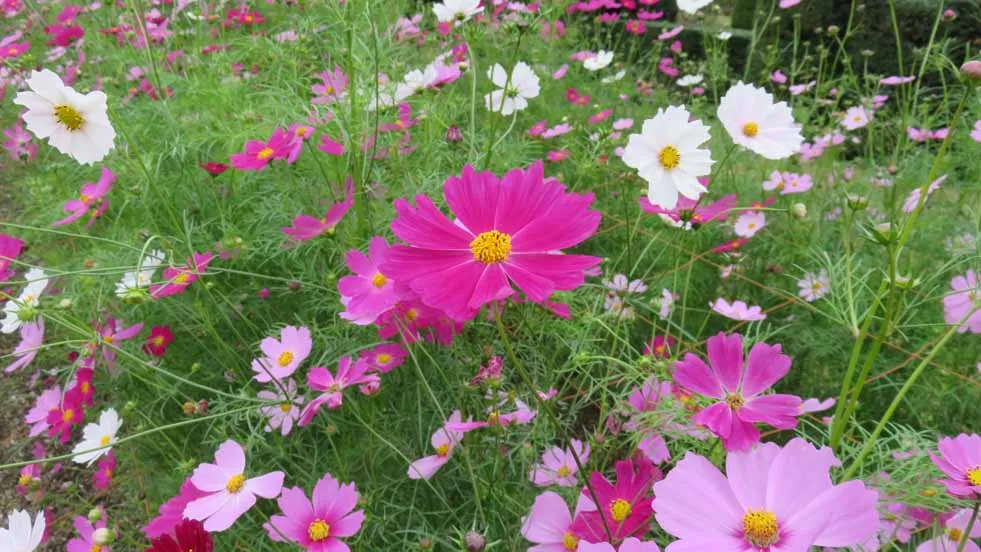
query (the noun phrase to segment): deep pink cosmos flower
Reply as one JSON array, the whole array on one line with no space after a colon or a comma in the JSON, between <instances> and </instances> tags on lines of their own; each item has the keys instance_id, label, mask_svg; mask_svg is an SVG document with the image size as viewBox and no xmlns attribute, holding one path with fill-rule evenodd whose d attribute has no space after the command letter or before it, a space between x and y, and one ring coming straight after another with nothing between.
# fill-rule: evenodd
<instances>
[{"instance_id":1,"label":"deep pink cosmos flower","mask_svg":"<svg viewBox=\"0 0 981 552\"><path fill-rule=\"evenodd\" d=\"M595 504L590 492L585 495L591 500L575 518L572 527L572 532L583 541L594 543L607 541L606 527L608 528L614 545L629 537L640 536L647 532L652 514L651 501L651 486L663 477L661 472L643 457L616 462L616 483L612 484L599 472L593 472L589 478L595 494Z\"/></svg>"},{"instance_id":2,"label":"deep pink cosmos flower","mask_svg":"<svg viewBox=\"0 0 981 552\"><path fill-rule=\"evenodd\" d=\"M590 455L590 447L578 439L571 439L570 442L572 450L555 447L551 447L544 452L540 463L534 466L529 473L529 480L537 486L542 487L553 485L565 487L574 487L578 484L577 474L579 469L574 456L579 458L580 463L585 467Z\"/></svg>"},{"instance_id":3,"label":"deep pink cosmos flower","mask_svg":"<svg viewBox=\"0 0 981 552\"><path fill-rule=\"evenodd\" d=\"M111 451L98 460L97 469L92 475L93 487L98 490L107 489L111 483L116 469L116 460L113 452Z\"/></svg>"},{"instance_id":4,"label":"deep pink cosmos flower","mask_svg":"<svg viewBox=\"0 0 981 552\"><path fill-rule=\"evenodd\" d=\"M214 552L212 537L204 528L201 522L194 520L184 520L177 524L174 530L174 535L163 535L151 542L151 547L144 552Z\"/></svg>"},{"instance_id":5,"label":"deep pink cosmos flower","mask_svg":"<svg viewBox=\"0 0 981 552\"><path fill-rule=\"evenodd\" d=\"M98 323L95 326L96 333L100 336L100 341L89 344L89 351L91 355L95 355L96 349L101 349L101 353L106 365L107 371L111 373L115 369L116 354L113 347L117 346L118 342L130 339L138 335L145 324L141 322L128 327L122 327L120 320L109 317L104 324Z\"/></svg>"},{"instance_id":6,"label":"deep pink cosmos flower","mask_svg":"<svg viewBox=\"0 0 981 552\"><path fill-rule=\"evenodd\" d=\"M0 59L14 59L27 52L30 48L30 42L26 41L21 42L13 42L0 46Z\"/></svg>"},{"instance_id":7,"label":"deep pink cosmos flower","mask_svg":"<svg viewBox=\"0 0 981 552\"><path fill-rule=\"evenodd\" d=\"M321 136L321 143L318 147L319 150L333 156L341 156L344 152L344 145L341 143L336 141L329 136L325 134Z\"/></svg>"},{"instance_id":8,"label":"deep pink cosmos flower","mask_svg":"<svg viewBox=\"0 0 981 552\"><path fill-rule=\"evenodd\" d=\"M404 347L397 343L386 343L362 352L359 358L366 361L371 367L371 369L386 374L403 363L408 353Z\"/></svg>"},{"instance_id":9,"label":"deep pink cosmos flower","mask_svg":"<svg viewBox=\"0 0 981 552\"><path fill-rule=\"evenodd\" d=\"M390 249L384 238L376 236L372 238L367 255L356 249L349 251L345 258L348 268L355 274L342 277L338 282L338 288L342 304L346 307L339 317L359 325L366 325L374 323L380 315L393 307L399 299L395 289L396 283L379 268L385 261Z\"/></svg>"},{"instance_id":10,"label":"deep pink cosmos flower","mask_svg":"<svg viewBox=\"0 0 981 552\"><path fill-rule=\"evenodd\" d=\"M11 278L14 274L14 270L10 269L10 262L18 257L26 244L22 240L6 234L0 234L0 281L5 281Z\"/></svg>"},{"instance_id":11,"label":"deep pink cosmos flower","mask_svg":"<svg viewBox=\"0 0 981 552\"><path fill-rule=\"evenodd\" d=\"M411 105L407 103L401 103L398 107L398 119L394 122L381 124L379 127L379 132L404 131L414 126L418 123L418 118L413 118Z\"/></svg>"},{"instance_id":12,"label":"deep pink cosmos flower","mask_svg":"<svg viewBox=\"0 0 981 552\"><path fill-rule=\"evenodd\" d=\"M32 427L29 432L29 437L34 437L43 433L50 427L47 420L49 412L59 409L62 395L62 391L60 385L56 385L47 389L38 395L33 406L27 413L24 418L24 422Z\"/></svg>"},{"instance_id":13,"label":"deep pink cosmos flower","mask_svg":"<svg viewBox=\"0 0 981 552\"><path fill-rule=\"evenodd\" d=\"M280 380L288 377L294 373L309 355L312 349L312 337L309 329L305 327L299 327L287 326L282 329L279 341L272 337L266 337L260 343L260 348L264 356L252 361L252 368L255 373L254 379L259 382L268 382L274 379Z\"/></svg>"},{"instance_id":14,"label":"deep pink cosmos flower","mask_svg":"<svg viewBox=\"0 0 981 552\"><path fill-rule=\"evenodd\" d=\"M339 408L343 402L343 390L350 386L372 383L380 381L379 376L367 373L371 366L365 361L360 359L356 362L349 356L339 358L336 376L326 368L320 367L311 368L307 375L307 385L313 389L325 392L306 404L301 414L298 425L303 428L310 423L322 405L326 404L329 409Z\"/></svg>"},{"instance_id":15,"label":"deep pink cosmos flower","mask_svg":"<svg viewBox=\"0 0 981 552\"><path fill-rule=\"evenodd\" d=\"M726 335L721 332L707 340L709 366L693 353L687 353L684 359L675 364L674 380L686 389L719 401L696 414L694 420L721 438L726 449L732 451L746 450L760 440L760 433L753 423L765 423L780 429L791 429L797 425L797 417L800 413L801 399L797 396L781 394L760 395L786 375L791 365L790 357L781 353L781 346L759 342L754 345L744 363L742 336L738 334Z\"/></svg>"},{"instance_id":16,"label":"deep pink cosmos flower","mask_svg":"<svg viewBox=\"0 0 981 552\"><path fill-rule=\"evenodd\" d=\"M204 529L210 532L219 532L227 529L256 503L256 496L270 499L279 496L285 474L280 471L272 472L256 477L247 479L245 475L246 467L246 458L243 448L235 441L227 440L215 451L215 463L202 463L194 471L191 477L192 485L207 494L188 503L183 512L184 517L204 522Z\"/></svg>"},{"instance_id":17,"label":"deep pink cosmos flower","mask_svg":"<svg viewBox=\"0 0 981 552\"><path fill-rule=\"evenodd\" d=\"M461 177L450 177L444 185L444 194L451 210L460 221L455 224L440 212L428 197L419 194L414 208L404 199L395 200L395 208L398 215L391 225L393 232L409 245L394 245L381 269L386 273L395 275L421 297L424 303L444 311L455 320L468 320L485 304L514 294L513 283L534 302L544 302L555 291L575 289L585 281L583 272L601 262L599 257L561 254L559 250L577 245L595 233L601 218L600 212L589 210L594 195L566 193L564 186L553 180L544 180L542 162L537 162L526 170L514 169L500 179L490 172L477 173L471 166L464 167Z\"/></svg>"},{"instance_id":18,"label":"deep pink cosmos flower","mask_svg":"<svg viewBox=\"0 0 981 552\"><path fill-rule=\"evenodd\" d=\"M46 421L48 425L48 436L53 437L58 436L61 444L67 444L71 437L71 432L72 426L81 424L84 418L84 410L82 405L80 392L76 389L70 389L64 395L56 407L49 410L47 414Z\"/></svg>"},{"instance_id":19,"label":"deep pink cosmos flower","mask_svg":"<svg viewBox=\"0 0 981 552\"><path fill-rule=\"evenodd\" d=\"M90 361L88 363L84 360L79 363L80 367L75 373L73 385L69 390L77 390L81 404L84 406L92 406L94 403L94 398L95 388L93 383L94 373L94 369L90 367L94 365L94 358L90 356L86 358Z\"/></svg>"},{"instance_id":20,"label":"deep pink cosmos flower","mask_svg":"<svg viewBox=\"0 0 981 552\"><path fill-rule=\"evenodd\" d=\"M107 167L103 167L100 178L97 183L86 183L82 186L79 198L68 201L63 205L63 210L70 214L66 217L53 223L52 226L59 226L75 222L91 210L93 215L86 227L90 226L94 223L98 210L105 201L105 197L109 192L116 177Z\"/></svg>"},{"instance_id":21,"label":"deep pink cosmos flower","mask_svg":"<svg viewBox=\"0 0 981 552\"><path fill-rule=\"evenodd\" d=\"M952 495L962 498L971 499L981 498L981 436L974 434L970 435L960 434L956 438L944 437L938 442L939 455L930 454L933 462L948 477L942 481Z\"/></svg>"},{"instance_id":22,"label":"deep pink cosmos flower","mask_svg":"<svg viewBox=\"0 0 981 552\"><path fill-rule=\"evenodd\" d=\"M214 162L210 162L199 163L199 167L209 173L212 177L216 177L228 170L229 166L223 163Z\"/></svg>"},{"instance_id":23,"label":"deep pink cosmos flower","mask_svg":"<svg viewBox=\"0 0 981 552\"><path fill-rule=\"evenodd\" d=\"M418 459L411 463L408 469L408 477L413 480L422 479L429 480L437 471L451 459L453 450L462 440L464 436L463 432L448 429L446 425L459 423L463 420L460 410L455 410L441 428L431 435L431 443L435 454Z\"/></svg>"},{"instance_id":24,"label":"deep pink cosmos flower","mask_svg":"<svg viewBox=\"0 0 981 552\"><path fill-rule=\"evenodd\" d=\"M20 334L21 340L12 353L16 359L4 369L5 372L10 373L30 365L36 357L44 339L44 319L40 317L35 322L23 324L20 328Z\"/></svg>"},{"instance_id":25,"label":"deep pink cosmos flower","mask_svg":"<svg viewBox=\"0 0 981 552\"><path fill-rule=\"evenodd\" d=\"M300 546L308 552L349 552L349 547L340 539L352 537L360 530L365 518L364 510L353 510L357 505L359 496L354 483L341 484L330 474L326 474L316 483L311 496L312 500L307 498L301 487L285 488L277 502L283 515L273 515L264 526L271 540L278 542L287 540Z\"/></svg>"},{"instance_id":26,"label":"deep pink cosmos flower","mask_svg":"<svg viewBox=\"0 0 981 552\"><path fill-rule=\"evenodd\" d=\"M232 154L229 159L231 166L239 170L259 171L275 159L287 159L292 149L292 135L287 130L276 128L268 142L257 140L251 140L246 143L244 153Z\"/></svg>"},{"instance_id":27,"label":"deep pink cosmos flower","mask_svg":"<svg viewBox=\"0 0 981 552\"><path fill-rule=\"evenodd\" d=\"M325 72L317 74L316 77L322 80L324 84L316 84L312 86L312 90L315 95L311 100L311 104L328 104L339 100L343 97L348 85L348 78L339 66L335 66L333 72Z\"/></svg>"},{"instance_id":28,"label":"deep pink cosmos flower","mask_svg":"<svg viewBox=\"0 0 981 552\"><path fill-rule=\"evenodd\" d=\"M498 408L491 408L489 412L486 420L471 421L463 422L447 422L445 428L450 431L465 433L481 428L492 427L507 427L513 425L520 425L530 423L537 415L537 411L530 409L527 404L519 399L515 399L515 410L507 413L501 413Z\"/></svg>"},{"instance_id":29,"label":"deep pink cosmos flower","mask_svg":"<svg viewBox=\"0 0 981 552\"><path fill-rule=\"evenodd\" d=\"M75 25L67 25L55 24L44 27L44 32L52 38L47 44L49 46L67 47L84 36L85 30L81 26Z\"/></svg>"},{"instance_id":30,"label":"deep pink cosmos flower","mask_svg":"<svg viewBox=\"0 0 981 552\"><path fill-rule=\"evenodd\" d=\"M671 355L671 349L676 343L676 339L671 336L666 336L668 337L658 335L652 340L646 343L643 350L643 354L651 356L655 358L669 358Z\"/></svg>"},{"instance_id":31,"label":"deep pink cosmos flower","mask_svg":"<svg viewBox=\"0 0 981 552\"><path fill-rule=\"evenodd\" d=\"M667 547L666 552L690 550L725 550L749 552L806 551L812 546L841 548L859 544L874 536L878 528L877 493L869 489L860 481L850 481L834 486L830 477L830 468L841 465L828 447L819 449L797 437L782 448L773 443L766 443L748 452L731 452L726 459L726 477L704 457L689 452L669 473L664 480L654 484L655 497L653 505L657 522L666 532L679 539Z\"/></svg>"},{"instance_id":32,"label":"deep pink cosmos flower","mask_svg":"<svg viewBox=\"0 0 981 552\"><path fill-rule=\"evenodd\" d=\"M185 518L183 512L189 503L208 494L194 486L190 477L184 481L177 495L162 504L159 508L159 515L139 530L147 537L151 539L173 532L176 526L180 524Z\"/></svg>"},{"instance_id":33,"label":"deep pink cosmos flower","mask_svg":"<svg viewBox=\"0 0 981 552\"><path fill-rule=\"evenodd\" d=\"M166 349L173 340L174 335L169 326L163 325L157 325L152 327L150 332L143 347L143 351L147 354L158 357L162 357L166 353Z\"/></svg>"},{"instance_id":34,"label":"deep pink cosmos flower","mask_svg":"<svg viewBox=\"0 0 981 552\"><path fill-rule=\"evenodd\" d=\"M645 196L638 199L641 209L645 212L658 215L666 222L676 227L687 229L696 229L704 224L715 221L722 221L726 219L730 211L737 207L737 198L736 194L730 194L708 205L701 205L700 202L705 196L697 200L692 200L683 196L679 198L677 205L672 209L665 209L650 202Z\"/></svg>"},{"instance_id":35,"label":"deep pink cosmos flower","mask_svg":"<svg viewBox=\"0 0 981 552\"><path fill-rule=\"evenodd\" d=\"M107 545L100 545L95 543L93 539L95 531L107 527L104 511L102 517L93 524L84 516L76 516L73 523L76 530L79 536L68 541L66 548L67 552L91 552L96 549L99 552L111 552L111 547Z\"/></svg>"},{"instance_id":36,"label":"deep pink cosmos flower","mask_svg":"<svg viewBox=\"0 0 981 552\"><path fill-rule=\"evenodd\" d=\"M281 231L295 241L303 241L312 239L332 231L353 205L353 180L349 177L345 184L345 191L346 197L344 201L332 204L322 219L307 215L299 215L293 219L291 226L281 228Z\"/></svg>"},{"instance_id":37,"label":"deep pink cosmos flower","mask_svg":"<svg viewBox=\"0 0 981 552\"><path fill-rule=\"evenodd\" d=\"M204 274L214 256L211 252L201 253L194 252L192 257L187 259L185 265L180 267L167 267L161 272L166 283L150 285L150 297L157 298L184 293L188 286Z\"/></svg>"},{"instance_id":38,"label":"deep pink cosmos flower","mask_svg":"<svg viewBox=\"0 0 981 552\"><path fill-rule=\"evenodd\" d=\"M968 269L964 275L954 277L951 282L951 287L953 291L943 298L944 312L945 321L949 324L957 324L966 317L969 317L958 327L958 332L963 333L969 331L974 334L981 333L981 285L974 270Z\"/></svg>"}]
</instances>

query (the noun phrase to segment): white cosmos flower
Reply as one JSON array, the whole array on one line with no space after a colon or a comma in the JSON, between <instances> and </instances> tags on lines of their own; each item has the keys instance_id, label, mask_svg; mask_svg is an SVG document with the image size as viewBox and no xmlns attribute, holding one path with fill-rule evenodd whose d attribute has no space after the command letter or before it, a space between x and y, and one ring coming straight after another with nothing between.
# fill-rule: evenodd
<instances>
[{"instance_id":1,"label":"white cosmos flower","mask_svg":"<svg viewBox=\"0 0 981 552\"><path fill-rule=\"evenodd\" d=\"M678 0L676 2L678 9L688 14L694 14L699 10L711 4L713 0Z\"/></svg>"},{"instance_id":2,"label":"white cosmos flower","mask_svg":"<svg viewBox=\"0 0 981 552\"><path fill-rule=\"evenodd\" d=\"M709 175L714 162L710 156L710 150L698 147L710 139L708 126L699 121L689 121L690 113L682 106L671 106L666 109L659 109L654 118L644 121L640 134L630 134L621 159L626 165L637 170L639 176L648 182L648 199L654 204L666 209L675 208L679 194L696 201L708 189L699 182L698 177Z\"/></svg>"},{"instance_id":3,"label":"white cosmos flower","mask_svg":"<svg viewBox=\"0 0 981 552\"><path fill-rule=\"evenodd\" d=\"M446 23L452 22L456 26L465 22L475 15L480 13L484 10L480 5L480 0L444 0L443 2L434 4L432 9L439 22Z\"/></svg>"},{"instance_id":4,"label":"white cosmos flower","mask_svg":"<svg viewBox=\"0 0 981 552\"><path fill-rule=\"evenodd\" d=\"M767 159L784 159L798 152L803 141L800 125L795 124L790 107L783 101L775 103L772 95L763 89L739 82L728 90L720 102L717 113L719 119L734 142L749 149Z\"/></svg>"},{"instance_id":5,"label":"white cosmos flower","mask_svg":"<svg viewBox=\"0 0 981 552\"><path fill-rule=\"evenodd\" d=\"M528 106L528 100L537 97L540 92L540 83L539 78L525 62L518 62L513 69L509 80L506 70L499 64L495 64L488 72L488 76L499 89L485 95L485 104L490 111L497 112L505 116L524 109Z\"/></svg>"},{"instance_id":6,"label":"white cosmos flower","mask_svg":"<svg viewBox=\"0 0 981 552\"><path fill-rule=\"evenodd\" d=\"M625 76L626 70L621 70L613 75L601 78L601 82L604 84L609 84L621 80Z\"/></svg>"},{"instance_id":7,"label":"white cosmos flower","mask_svg":"<svg viewBox=\"0 0 981 552\"><path fill-rule=\"evenodd\" d=\"M680 78L676 82L676 84L681 87L687 87L697 85L703 82L704 78L702 74L697 74L695 75L686 75Z\"/></svg>"},{"instance_id":8,"label":"white cosmos flower","mask_svg":"<svg viewBox=\"0 0 981 552\"><path fill-rule=\"evenodd\" d=\"M26 285L19 296L5 302L3 310L5 316L0 325L0 332L9 334L17 330L26 322L33 320L34 316L33 309L39 305L39 298L49 283L48 277L44 271L38 268L33 268L25 274Z\"/></svg>"},{"instance_id":9,"label":"white cosmos flower","mask_svg":"<svg viewBox=\"0 0 981 552\"><path fill-rule=\"evenodd\" d=\"M22 91L14 98L14 103L26 107L29 111L23 115L27 128L39 138L47 138L50 144L63 153L72 157L80 163L89 164L101 161L114 146L115 133L107 115L107 95L101 91L93 91L83 95L68 86L52 71L46 69L41 71L34 71L25 81L32 91Z\"/></svg>"},{"instance_id":10,"label":"white cosmos flower","mask_svg":"<svg viewBox=\"0 0 981 552\"><path fill-rule=\"evenodd\" d=\"M421 70L418 69L411 71L405 75L402 82L397 85L394 97L397 103L413 95L422 91L432 82L437 78L437 68L432 64Z\"/></svg>"},{"instance_id":11,"label":"white cosmos flower","mask_svg":"<svg viewBox=\"0 0 981 552\"><path fill-rule=\"evenodd\" d=\"M727 41L732 37L732 33L728 31L721 31L716 37L723 41Z\"/></svg>"},{"instance_id":12,"label":"white cosmos flower","mask_svg":"<svg viewBox=\"0 0 981 552\"><path fill-rule=\"evenodd\" d=\"M831 289L831 282L825 269L822 269L818 274L810 273L805 274L803 278L797 282L799 289L799 295L807 301L812 302L817 300L827 295Z\"/></svg>"},{"instance_id":13,"label":"white cosmos flower","mask_svg":"<svg viewBox=\"0 0 981 552\"><path fill-rule=\"evenodd\" d=\"M614 53L609 51L600 50L599 52L583 61L583 67L590 71L597 71L610 65L614 57Z\"/></svg>"},{"instance_id":14,"label":"white cosmos flower","mask_svg":"<svg viewBox=\"0 0 981 552\"><path fill-rule=\"evenodd\" d=\"M45 517L43 512L38 512L32 525L31 517L28 512L21 510L11 512L8 516L8 528L0 528L0 548L5 552L33 552L39 548L45 531L46 525Z\"/></svg>"},{"instance_id":15,"label":"white cosmos flower","mask_svg":"<svg viewBox=\"0 0 981 552\"><path fill-rule=\"evenodd\" d=\"M116 442L116 435L123 422L113 408L109 408L101 412L98 423L87 424L83 429L83 438L73 449L73 462L90 465L99 458L109 453L112 445ZM97 447L107 447L100 449Z\"/></svg>"},{"instance_id":16,"label":"white cosmos flower","mask_svg":"<svg viewBox=\"0 0 981 552\"><path fill-rule=\"evenodd\" d=\"M120 281L116 285L116 294L120 297L125 297L133 290L143 289L149 286L157 269L165 261L165 256L163 252L159 250L153 250L145 257L135 271L125 273Z\"/></svg>"}]
</instances>

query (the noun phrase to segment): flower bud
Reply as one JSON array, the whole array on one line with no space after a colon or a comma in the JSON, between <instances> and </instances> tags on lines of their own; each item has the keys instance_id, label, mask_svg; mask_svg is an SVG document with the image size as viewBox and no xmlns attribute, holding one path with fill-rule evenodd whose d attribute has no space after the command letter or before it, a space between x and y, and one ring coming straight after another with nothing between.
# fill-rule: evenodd
<instances>
[{"instance_id":1,"label":"flower bud","mask_svg":"<svg viewBox=\"0 0 981 552\"><path fill-rule=\"evenodd\" d=\"M855 194L847 194L847 204L849 208L855 211L859 211L863 210L868 207L869 201L867 197L861 195Z\"/></svg>"},{"instance_id":2,"label":"flower bud","mask_svg":"<svg viewBox=\"0 0 981 552\"><path fill-rule=\"evenodd\" d=\"M807 209L805 204L801 203L796 203L791 206L791 213L794 217L798 219L802 219L806 218L807 214Z\"/></svg>"},{"instance_id":3,"label":"flower bud","mask_svg":"<svg viewBox=\"0 0 981 552\"><path fill-rule=\"evenodd\" d=\"M95 530L92 534L92 541L94 544L102 546L110 544L115 540L115 536L114 532L107 528L102 527Z\"/></svg>"},{"instance_id":4,"label":"flower bud","mask_svg":"<svg viewBox=\"0 0 981 552\"><path fill-rule=\"evenodd\" d=\"M92 524L102 519L102 510L99 508L92 508L87 514L87 518Z\"/></svg>"},{"instance_id":5,"label":"flower bud","mask_svg":"<svg viewBox=\"0 0 981 552\"><path fill-rule=\"evenodd\" d=\"M467 552L483 552L486 547L486 538L475 531L468 531L464 538L464 542Z\"/></svg>"},{"instance_id":6,"label":"flower bud","mask_svg":"<svg viewBox=\"0 0 981 552\"><path fill-rule=\"evenodd\" d=\"M881 244L886 245L892 242L894 237L894 232L891 223L887 222L874 225L872 228L872 233L874 238Z\"/></svg>"},{"instance_id":7,"label":"flower bud","mask_svg":"<svg viewBox=\"0 0 981 552\"><path fill-rule=\"evenodd\" d=\"M461 142L463 139L462 133L458 126L452 125L447 128L446 135L446 139L447 143L454 143Z\"/></svg>"},{"instance_id":8,"label":"flower bud","mask_svg":"<svg viewBox=\"0 0 981 552\"><path fill-rule=\"evenodd\" d=\"M975 81L981 81L981 60L972 60L966 62L961 66L960 70L963 75Z\"/></svg>"},{"instance_id":9,"label":"flower bud","mask_svg":"<svg viewBox=\"0 0 981 552\"><path fill-rule=\"evenodd\" d=\"M432 549L433 543L432 539L427 537L423 537L419 539L418 548L420 550L428 550Z\"/></svg>"},{"instance_id":10,"label":"flower bud","mask_svg":"<svg viewBox=\"0 0 981 552\"><path fill-rule=\"evenodd\" d=\"M948 22L953 21L957 16L956 12L952 9L948 8L943 11L942 15L944 20Z\"/></svg>"}]
</instances>

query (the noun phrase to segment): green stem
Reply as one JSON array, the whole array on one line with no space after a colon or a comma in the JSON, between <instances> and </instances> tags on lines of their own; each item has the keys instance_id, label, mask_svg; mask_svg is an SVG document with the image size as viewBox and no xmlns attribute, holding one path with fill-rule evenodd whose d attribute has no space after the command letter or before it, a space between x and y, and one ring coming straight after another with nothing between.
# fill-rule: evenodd
<instances>
[{"instance_id":1,"label":"green stem","mask_svg":"<svg viewBox=\"0 0 981 552\"><path fill-rule=\"evenodd\" d=\"M978 517L979 512L979 508L981 508L981 500L977 500L973 508L972 515L963 533L962 539L958 544L957 552L963 552L967 544L971 537L971 533Z\"/></svg>"}]
</instances>

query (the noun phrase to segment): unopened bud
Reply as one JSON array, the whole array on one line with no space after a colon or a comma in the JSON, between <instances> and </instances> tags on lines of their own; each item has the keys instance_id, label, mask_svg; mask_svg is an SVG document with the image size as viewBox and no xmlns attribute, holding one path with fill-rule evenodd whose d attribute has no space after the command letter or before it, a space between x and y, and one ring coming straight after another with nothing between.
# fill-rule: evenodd
<instances>
[{"instance_id":1,"label":"unopened bud","mask_svg":"<svg viewBox=\"0 0 981 552\"><path fill-rule=\"evenodd\" d=\"M420 550L430 550L433 545L433 540L427 537L423 537L419 539L418 548Z\"/></svg>"},{"instance_id":2,"label":"unopened bud","mask_svg":"<svg viewBox=\"0 0 981 552\"><path fill-rule=\"evenodd\" d=\"M87 518L92 524L102 519L102 510L99 508L92 508L87 514Z\"/></svg>"},{"instance_id":3,"label":"unopened bud","mask_svg":"<svg viewBox=\"0 0 981 552\"><path fill-rule=\"evenodd\" d=\"M840 29L841 28L836 25L831 25L827 28L827 32L832 35L836 35L839 33Z\"/></svg>"},{"instance_id":4,"label":"unopened bud","mask_svg":"<svg viewBox=\"0 0 981 552\"><path fill-rule=\"evenodd\" d=\"M891 223L887 222L876 224L872 229L872 233L875 239L881 244L885 245L892 242L894 232Z\"/></svg>"},{"instance_id":5,"label":"unopened bud","mask_svg":"<svg viewBox=\"0 0 981 552\"><path fill-rule=\"evenodd\" d=\"M849 208L855 211L859 211L863 210L868 207L869 201L867 197L861 195L853 194L847 194L847 204Z\"/></svg>"},{"instance_id":6,"label":"unopened bud","mask_svg":"<svg viewBox=\"0 0 981 552\"><path fill-rule=\"evenodd\" d=\"M972 60L967 62L966 62L961 66L960 70L962 74L971 79L977 81L981 81L981 60Z\"/></svg>"},{"instance_id":7,"label":"unopened bud","mask_svg":"<svg viewBox=\"0 0 981 552\"><path fill-rule=\"evenodd\" d=\"M791 213L794 217L798 219L802 219L806 218L807 214L807 209L805 204L801 203L796 203L791 206Z\"/></svg>"},{"instance_id":8,"label":"unopened bud","mask_svg":"<svg viewBox=\"0 0 981 552\"><path fill-rule=\"evenodd\" d=\"M447 128L446 135L446 141L449 143L454 143L461 142L463 139L462 133L458 126L452 125Z\"/></svg>"},{"instance_id":9,"label":"unopened bud","mask_svg":"<svg viewBox=\"0 0 981 552\"><path fill-rule=\"evenodd\" d=\"M96 545L104 546L110 544L115 540L115 536L114 532L107 528L102 527L95 530L92 534L92 542Z\"/></svg>"},{"instance_id":10,"label":"unopened bud","mask_svg":"<svg viewBox=\"0 0 981 552\"><path fill-rule=\"evenodd\" d=\"M470 531L465 534L464 541L467 552L483 552L486 547L486 540L484 536L474 531Z\"/></svg>"}]
</instances>

